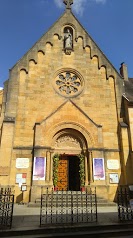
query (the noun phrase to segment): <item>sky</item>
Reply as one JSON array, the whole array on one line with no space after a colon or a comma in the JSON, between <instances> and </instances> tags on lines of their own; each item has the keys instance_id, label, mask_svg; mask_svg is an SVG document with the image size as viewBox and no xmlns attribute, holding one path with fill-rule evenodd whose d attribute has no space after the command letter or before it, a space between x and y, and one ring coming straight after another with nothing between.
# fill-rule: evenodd
<instances>
[{"instance_id":1,"label":"sky","mask_svg":"<svg viewBox=\"0 0 133 238\"><path fill-rule=\"evenodd\" d=\"M63 0L0 0L0 87L3 87L3 83L9 78L9 71L24 54L31 48L65 11L65 5L63 4ZM133 0L74 0L74 4L72 6L72 10L74 14L79 21L114 66L119 73L120 64L123 62L127 63L129 77L133 77L133 67L132 63L133 51Z\"/></svg>"}]
</instances>

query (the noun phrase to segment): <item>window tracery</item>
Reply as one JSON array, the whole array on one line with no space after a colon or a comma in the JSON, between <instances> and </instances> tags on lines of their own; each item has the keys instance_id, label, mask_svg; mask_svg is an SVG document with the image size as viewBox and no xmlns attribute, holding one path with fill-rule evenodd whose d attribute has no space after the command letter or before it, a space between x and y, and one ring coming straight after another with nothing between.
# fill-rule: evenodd
<instances>
[{"instance_id":1,"label":"window tracery","mask_svg":"<svg viewBox=\"0 0 133 238\"><path fill-rule=\"evenodd\" d=\"M57 88L60 93L65 96L73 96L80 92L82 85L81 79L74 73L73 73L69 71L65 72L60 73L58 76L57 76L55 81L56 85Z\"/></svg>"}]
</instances>

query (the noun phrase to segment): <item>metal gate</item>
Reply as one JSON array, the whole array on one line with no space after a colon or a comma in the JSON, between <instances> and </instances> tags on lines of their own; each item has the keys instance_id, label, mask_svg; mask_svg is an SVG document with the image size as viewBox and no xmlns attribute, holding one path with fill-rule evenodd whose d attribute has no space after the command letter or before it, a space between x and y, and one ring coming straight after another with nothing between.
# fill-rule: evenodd
<instances>
[{"instance_id":1,"label":"metal gate","mask_svg":"<svg viewBox=\"0 0 133 238\"><path fill-rule=\"evenodd\" d=\"M71 224L78 223L82 223L97 222L97 207L96 188L93 192L90 188L89 192L87 189L85 192L79 191L52 191L47 189L47 192L41 196L41 205L40 222L40 226L46 225L49 224L66 224L70 223Z\"/></svg>"},{"instance_id":2,"label":"metal gate","mask_svg":"<svg viewBox=\"0 0 133 238\"><path fill-rule=\"evenodd\" d=\"M118 209L118 217L120 221L125 221L129 220L127 221L133 220L133 210L132 210L133 208L131 204L132 201L133 203L133 195L129 188L127 187L121 186L118 191L117 197Z\"/></svg>"},{"instance_id":3,"label":"metal gate","mask_svg":"<svg viewBox=\"0 0 133 238\"><path fill-rule=\"evenodd\" d=\"M14 200L14 195L12 193L10 188L5 189L1 188L0 191L0 229L11 229L12 225L13 210Z\"/></svg>"}]
</instances>

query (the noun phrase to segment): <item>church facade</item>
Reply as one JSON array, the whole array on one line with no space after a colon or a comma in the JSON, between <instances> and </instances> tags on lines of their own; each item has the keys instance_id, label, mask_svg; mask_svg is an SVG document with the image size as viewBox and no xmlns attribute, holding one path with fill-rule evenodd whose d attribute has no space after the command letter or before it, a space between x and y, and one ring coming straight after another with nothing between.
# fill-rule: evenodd
<instances>
[{"instance_id":1,"label":"church facade","mask_svg":"<svg viewBox=\"0 0 133 238\"><path fill-rule=\"evenodd\" d=\"M3 187L11 186L15 193L16 202L19 201L20 194L24 189L24 202L34 201L41 196L41 190L45 191L46 188L62 190L70 190L77 191L86 188L92 188L96 187L98 195L112 201L115 199L117 188L121 185L132 185L133 181L132 174L133 157L132 159L133 133L133 113L132 80L128 78L127 67L122 62L119 74L73 14L71 10L72 1L63 1L66 5L66 9L64 13L50 29L16 64L10 71L9 79L4 83L4 90L0 93L1 105L1 119L0 170L0 185Z\"/></svg>"}]
</instances>

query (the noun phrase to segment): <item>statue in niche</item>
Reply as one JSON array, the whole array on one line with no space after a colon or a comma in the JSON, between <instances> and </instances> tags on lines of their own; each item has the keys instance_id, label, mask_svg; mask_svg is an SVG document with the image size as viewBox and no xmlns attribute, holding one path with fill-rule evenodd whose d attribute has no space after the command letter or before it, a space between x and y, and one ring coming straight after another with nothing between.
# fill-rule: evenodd
<instances>
[{"instance_id":1,"label":"statue in niche","mask_svg":"<svg viewBox=\"0 0 133 238\"><path fill-rule=\"evenodd\" d=\"M64 43L65 49L72 49L72 42L73 38L72 40L72 35L69 29L68 28L64 36Z\"/></svg>"}]
</instances>

